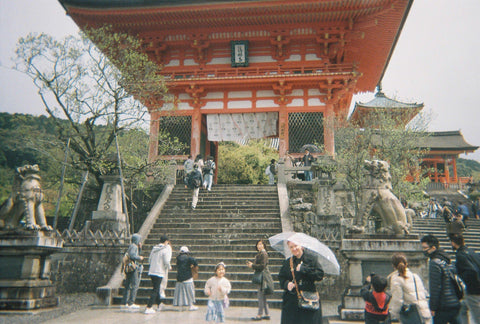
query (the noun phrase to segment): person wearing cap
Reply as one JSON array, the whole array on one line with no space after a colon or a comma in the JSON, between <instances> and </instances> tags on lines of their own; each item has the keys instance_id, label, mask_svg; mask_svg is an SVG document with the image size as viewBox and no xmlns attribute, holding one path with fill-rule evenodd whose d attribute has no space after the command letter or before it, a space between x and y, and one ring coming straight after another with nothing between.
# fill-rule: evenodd
<instances>
[{"instance_id":1,"label":"person wearing cap","mask_svg":"<svg viewBox=\"0 0 480 324\"><path fill-rule=\"evenodd\" d=\"M160 287L162 280L165 276L166 272L170 269L170 265L172 254L171 246L170 246L168 238L163 234L160 239L160 243L152 248L149 259L150 265L148 274L152 282L153 289L144 314L152 314L156 312L153 308L153 304L158 305L158 310L162 301L160 293Z\"/></svg>"},{"instance_id":2,"label":"person wearing cap","mask_svg":"<svg viewBox=\"0 0 480 324\"><path fill-rule=\"evenodd\" d=\"M195 258L190 255L190 252L187 246L183 246L180 248L180 252L176 259L177 261L177 280L174 293L173 306L180 306L182 311L184 306L189 306L189 311L194 311L199 308L193 304L195 304L195 290L192 272L193 267L198 267L198 263Z\"/></svg>"}]
</instances>

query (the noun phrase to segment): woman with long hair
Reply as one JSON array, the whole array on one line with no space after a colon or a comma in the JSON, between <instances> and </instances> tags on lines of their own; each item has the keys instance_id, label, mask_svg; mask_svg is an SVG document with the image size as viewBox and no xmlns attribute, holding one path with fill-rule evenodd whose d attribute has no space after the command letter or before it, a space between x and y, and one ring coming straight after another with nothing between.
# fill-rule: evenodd
<instances>
[{"instance_id":1,"label":"woman with long hair","mask_svg":"<svg viewBox=\"0 0 480 324\"><path fill-rule=\"evenodd\" d=\"M423 322L426 324L432 323L431 316L426 297L426 292L421 278L416 274L409 270L406 256L402 253L395 253L392 257L392 264L395 270L388 276L388 280L392 297L390 304L390 311L394 318L400 319L400 313L402 306L407 305L415 304L419 311L420 316L423 318Z\"/></svg>"}]
</instances>

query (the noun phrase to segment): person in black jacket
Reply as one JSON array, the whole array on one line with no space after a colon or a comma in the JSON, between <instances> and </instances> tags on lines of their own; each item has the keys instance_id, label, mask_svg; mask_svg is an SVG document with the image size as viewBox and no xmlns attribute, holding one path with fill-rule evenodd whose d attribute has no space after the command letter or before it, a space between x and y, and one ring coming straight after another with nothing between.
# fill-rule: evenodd
<instances>
[{"instance_id":1,"label":"person in black jacket","mask_svg":"<svg viewBox=\"0 0 480 324\"><path fill-rule=\"evenodd\" d=\"M455 271L453 267L450 263L450 259L446 253L439 249L439 241L434 235L426 235L421 239L421 243L424 254L430 258L429 265L429 288L430 296L429 305L433 318L434 324L442 324L446 323L457 324L461 323L458 317L461 305L460 301L456 295L453 284L447 271Z\"/></svg>"},{"instance_id":2,"label":"person in black jacket","mask_svg":"<svg viewBox=\"0 0 480 324\"><path fill-rule=\"evenodd\" d=\"M192 210L195 210L198 200L199 192L202 182L202 175L200 170L200 166L196 163L194 165L194 170L188 174L188 187L193 190L192 198L192 202L191 206Z\"/></svg>"},{"instance_id":3,"label":"person in black jacket","mask_svg":"<svg viewBox=\"0 0 480 324\"><path fill-rule=\"evenodd\" d=\"M255 258L255 262L247 261L246 265L256 271L261 272L267 269L268 261L268 254L265 248L265 244L263 240L258 240L255 247L258 253ZM268 320L270 319L269 312L266 295L263 289L263 285L264 284L260 283L258 289L257 295L258 299L258 311L257 315L251 319L254 321L258 321L263 319ZM263 312L266 315L262 316Z\"/></svg>"},{"instance_id":4,"label":"person in black jacket","mask_svg":"<svg viewBox=\"0 0 480 324\"><path fill-rule=\"evenodd\" d=\"M192 268L199 266L196 259L189 255L190 252L187 246L183 246L180 248L180 252L177 258L177 280L174 293L173 305L182 307L185 306L189 306L189 311L194 311L199 308L193 304L195 304L195 291L193 278L192 273Z\"/></svg>"},{"instance_id":5,"label":"person in black jacket","mask_svg":"<svg viewBox=\"0 0 480 324\"><path fill-rule=\"evenodd\" d=\"M284 261L279 273L279 278L280 286L284 291L282 299L281 324L322 324L322 316L321 305L318 311L312 311L298 307L298 297L291 269L290 260L292 260L293 270L298 287L298 290L316 292L315 281L323 280L324 272L314 255L301 246L289 241L288 245L291 252L292 256Z\"/></svg>"},{"instance_id":6,"label":"person in black jacket","mask_svg":"<svg viewBox=\"0 0 480 324\"><path fill-rule=\"evenodd\" d=\"M469 310L471 319L470 323L476 324L480 322L480 255L471 249L465 246L464 237L460 234L450 236L451 245L456 252L456 260L455 264L457 272L460 277L464 282L466 287L466 293L465 300Z\"/></svg>"}]
</instances>

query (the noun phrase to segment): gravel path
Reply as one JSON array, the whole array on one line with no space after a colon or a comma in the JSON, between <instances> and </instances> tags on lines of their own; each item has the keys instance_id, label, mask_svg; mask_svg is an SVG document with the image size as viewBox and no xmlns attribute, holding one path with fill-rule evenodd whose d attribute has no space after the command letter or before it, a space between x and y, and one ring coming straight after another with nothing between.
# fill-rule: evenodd
<instances>
[{"instance_id":1,"label":"gravel path","mask_svg":"<svg viewBox=\"0 0 480 324\"><path fill-rule=\"evenodd\" d=\"M76 294L72 294L58 295L59 299L59 306L52 308L48 308L40 310L24 311L25 312L15 311L0 311L0 324L25 324L29 323L36 324L75 312L88 306L93 304L95 300L95 293L78 293Z\"/></svg>"}]
</instances>

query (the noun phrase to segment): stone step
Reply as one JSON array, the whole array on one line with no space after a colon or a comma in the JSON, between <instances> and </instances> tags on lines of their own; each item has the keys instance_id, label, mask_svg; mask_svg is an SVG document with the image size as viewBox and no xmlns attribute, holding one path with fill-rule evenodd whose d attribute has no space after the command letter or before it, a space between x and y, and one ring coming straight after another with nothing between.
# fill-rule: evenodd
<instances>
[{"instance_id":1,"label":"stone step","mask_svg":"<svg viewBox=\"0 0 480 324\"><path fill-rule=\"evenodd\" d=\"M246 260L253 260L256 254L255 245L259 238L265 239L282 231L278 195L276 186L214 186L210 192L200 189L199 202L195 211L190 208L192 192L181 185L176 185L170 196L144 242L142 255L148 257L153 246L158 243L159 237L164 233L168 236L174 250L166 295L172 298L176 280L176 256L180 245L187 245L199 264L199 278L195 281L196 295L199 304L206 304L207 298L203 293L204 284L214 273L214 265L221 261L226 264L227 277L231 282L233 291L229 294L231 305L257 307L257 286L251 283L253 271L246 266ZM269 299L269 304L280 307L282 291L278 288L278 273L284 260L284 256L275 251L269 251L269 267L277 290ZM151 291L151 284L148 274L149 265L145 259L144 272L137 298L137 304L146 304ZM117 295L114 300L118 303L122 300Z\"/></svg>"},{"instance_id":2,"label":"stone step","mask_svg":"<svg viewBox=\"0 0 480 324\"><path fill-rule=\"evenodd\" d=\"M245 225L243 223L243 227L227 227L223 228L213 227L208 228L190 227L168 227L168 233L173 234L183 234L187 235L204 234L209 234L207 235L225 233L223 234L233 233L237 233L241 229L245 229ZM271 226L270 228L266 227L256 228L248 228L249 233L252 234L257 233L259 237L265 237L265 233L279 233L278 230L282 231L281 230L280 226ZM164 233L163 229L159 227L151 229L150 233L152 235L160 235Z\"/></svg>"}]
</instances>

